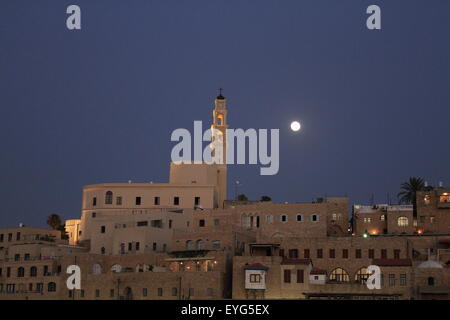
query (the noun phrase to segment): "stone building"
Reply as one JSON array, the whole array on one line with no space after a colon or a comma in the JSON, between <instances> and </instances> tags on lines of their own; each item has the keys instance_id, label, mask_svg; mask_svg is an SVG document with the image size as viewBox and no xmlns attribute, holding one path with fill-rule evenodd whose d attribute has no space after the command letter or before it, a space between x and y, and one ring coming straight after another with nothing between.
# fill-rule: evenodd
<instances>
[{"instance_id":1,"label":"stone building","mask_svg":"<svg viewBox=\"0 0 450 320\"><path fill-rule=\"evenodd\" d=\"M226 201L227 179L227 164L180 164L170 163L169 183L110 183L85 186L83 190L81 217L65 221L69 241L62 240L59 231L25 227L0 229L0 299L167 299L450 299L450 222L449 189L439 188L418 193L416 225L412 205L353 206L353 232L349 231L349 199L329 197L306 203L275 203L268 201ZM226 99L220 94L215 101L212 127L218 129L224 142L228 125ZM66 284L69 275L66 271L72 264L81 268L81 288L69 290ZM368 290L367 283L370 265L379 266L381 273L381 289Z\"/></svg>"}]
</instances>

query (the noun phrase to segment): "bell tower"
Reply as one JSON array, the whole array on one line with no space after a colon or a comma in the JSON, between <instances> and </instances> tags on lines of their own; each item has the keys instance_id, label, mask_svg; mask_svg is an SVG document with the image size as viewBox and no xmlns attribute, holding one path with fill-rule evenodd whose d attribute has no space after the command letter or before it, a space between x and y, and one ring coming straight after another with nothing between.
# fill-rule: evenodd
<instances>
[{"instance_id":1,"label":"bell tower","mask_svg":"<svg viewBox=\"0 0 450 320\"><path fill-rule=\"evenodd\" d=\"M215 107L213 110L213 123L211 127L211 131L215 133L216 137L213 136L213 143L215 138L219 139L222 148L221 152L222 154L223 160L222 164L226 164L226 147L227 149L226 140L226 129L228 128L227 119L226 98L222 94L222 88L219 88L219 94L215 100Z\"/></svg>"},{"instance_id":2,"label":"bell tower","mask_svg":"<svg viewBox=\"0 0 450 320\"><path fill-rule=\"evenodd\" d=\"M226 131L228 127L227 118L226 98L222 94L222 88L219 88L219 94L215 100L215 106L213 110L213 123L211 126L211 130L213 133L212 143L215 139L219 139L219 145L221 149L222 162L214 165L218 168L217 169L218 202L219 207L223 207L223 204L226 199L227 193L227 175L226 154L227 146L226 142L227 140ZM215 152L216 150L212 151Z\"/></svg>"}]
</instances>

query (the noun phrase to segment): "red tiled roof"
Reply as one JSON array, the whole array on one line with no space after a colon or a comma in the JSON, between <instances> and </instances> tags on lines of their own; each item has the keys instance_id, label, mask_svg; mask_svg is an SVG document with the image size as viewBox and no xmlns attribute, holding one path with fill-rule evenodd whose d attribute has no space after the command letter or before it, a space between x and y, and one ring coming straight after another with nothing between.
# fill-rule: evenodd
<instances>
[{"instance_id":1,"label":"red tiled roof","mask_svg":"<svg viewBox=\"0 0 450 320\"><path fill-rule=\"evenodd\" d=\"M248 270L246 269L253 270L266 270L269 268L265 266L260 263L253 263L255 264L246 265L244 266L244 270Z\"/></svg>"},{"instance_id":2,"label":"red tiled roof","mask_svg":"<svg viewBox=\"0 0 450 320\"><path fill-rule=\"evenodd\" d=\"M312 260L311 259L307 259L289 258L284 258L281 263L282 264L311 264L312 262Z\"/></svg>"},{"instance_id":3,"label":"red tiled roof","mask_svg":"<svg viewBox=\"0 0 450 320\"><path fill-rule=\"evenodd\" d=\"M327 271L322 269L314 268L310 271L310 275L326 275L327 273Z\"/></svg>"},{"instance_id":4,"label":"red tiled roof","mask_svg":"<svg viewBox=\"0 0 450 320\"><path fill-rule=\"evenodd\" d=\"M373 259L372 262L373 265L382 266L393 266L397 267L408 266L412 266L412 264L411 259Z\"/></svg>"}]
</instances>

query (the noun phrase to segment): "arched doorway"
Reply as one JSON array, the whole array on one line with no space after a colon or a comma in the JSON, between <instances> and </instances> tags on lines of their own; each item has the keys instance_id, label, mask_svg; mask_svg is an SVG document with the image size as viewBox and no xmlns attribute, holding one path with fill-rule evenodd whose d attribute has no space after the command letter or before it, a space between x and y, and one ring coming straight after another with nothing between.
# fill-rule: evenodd
<instances>
[{"instance_id":1,"label":"arched doorway","mask_svg":"<svg viewBox=\"0 0 450 320\"><path fill-rule=\"evenodd\" d=\"M133 299L133 295L132 290L130 287L126 287L124 290L124 300L131 300Z\"/></svg>"}]
</instances>

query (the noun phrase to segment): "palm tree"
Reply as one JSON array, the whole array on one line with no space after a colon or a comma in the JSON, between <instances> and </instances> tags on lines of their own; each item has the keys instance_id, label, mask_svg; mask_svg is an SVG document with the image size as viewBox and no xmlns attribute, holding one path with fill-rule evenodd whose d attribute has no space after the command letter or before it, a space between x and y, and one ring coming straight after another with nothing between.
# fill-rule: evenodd
<instances>
[{"instance_id":1,"label":"palm tree","mask_svg":"<svg viewBox=\"0 0 450 320\"><path fill-rule=\"evenodd\" d=\"M62 221L59 215L57 214L51 214L51 215L47 217L47 223L52 229L57 230L61 227L62 223Z\"/></svg>"},{"instance_id":2,"label":"palm tree","mask_svg":"<svg viewBox=\"0 0 450 320\"><path fill-rule=\"evenodd\" d=\"M425 184L423 178L410 177L409 181L401 184L401 192L399 192L397 196L398 196L400 203L412 203L413 207L413 219L416 226L417 219L417 192L425 189Z\"/></svg>"}]
</instances>

